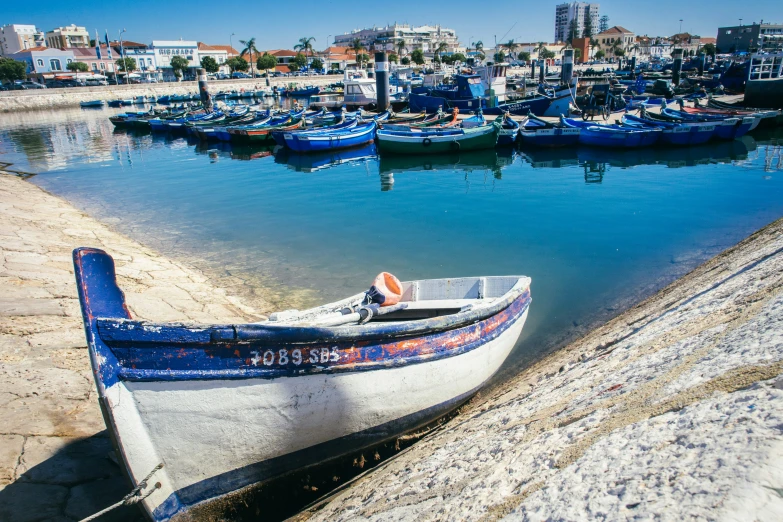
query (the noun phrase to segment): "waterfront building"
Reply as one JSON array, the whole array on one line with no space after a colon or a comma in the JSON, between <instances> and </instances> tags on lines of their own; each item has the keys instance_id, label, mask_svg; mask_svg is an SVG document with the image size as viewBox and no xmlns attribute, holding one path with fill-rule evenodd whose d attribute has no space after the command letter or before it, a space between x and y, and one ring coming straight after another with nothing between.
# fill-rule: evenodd
<instances>
[{"instance_id":1,"label":"waterfront building","mask_svg":"<svg viewBox=\"0 0 783 522\"><path fill-rule=\"evenodd\" d=\"M261 51L257 56L263 56L263 54L267 53L277 59L277 64L275 68L275 72L287 73L291 72L288 66L290 62L298 53L292 50L284 49L272 49L274 50Z\"/></svg>"},{"instance_id":2,"label":"waterfront building","mask_svg":"<svg viewBox=\"0 0 783 522\"><path fill-rule=\"evenodd\" d=\"M163 81L163 76L162 72L158 66L158 58L154 50L145 44L131 41L123 41L121 46L119 41L111 42L112 48L112 54L115 62L122 56L126 58L134 58L136 65L136 69L128 74L129 81ZM117 74L121 77L125 76L125 73L118 70Z\"/></svg>"},{"instance_id":3,"label":"waterfront building","mask_svg":"<svg viewBox=\"0 0 783 522\"><path fill-rule=\"evenodd\" d=\"M14 53L11 57L15 60L22 61L27 64L27 74L30 79L41 82L59 77L72 78L73 74L67 70L67 64L76 60L72 51L54 48L40 47L36 47Z\"/></svg>"},{"instance_id":4,"label":"waterfront building","mask_svg":"<svg viewBox=\"0 0 783 522\"><path fill-rule=\"evenodd\" d=\"M164 81L177 81L170 64L172 58L179 55L188 61L188 69L183 75L183 80L188 79L195 79L197 70L200 66L200 57L198 47L198 42L194 41L177 40L171 41L157 40L152 42L152 49L156 62L158 68Z\"/></svg>"},{"instance_id":5,"label":"waterfront building","mask_svg":"<svg viewBox=\"0 0 783 522\"><path fill-rule=\"evenodd\" d=\"M239 52L230 46L224 45L209 45L202 42L198 42L199 64L203 58L208 56L213 58L219 64L219 73L223 73L228 74L230 71L226 63L231 57L239 56Z\"/></svg>"},{"instance_id":6,"label":"waterfront building","mask_svg":"<svg viewBox=\"0 0 783 522\"><path fill-rule=\"evenodd\" d=\"M761 48L765 39L770 40L777 39L783 36L783 24L755 23L748 25L744 25L718 28L716 42L716 46L721 53L742 52Z\"/></svg>"},{"instance_id":7,"label":"waterfront building","mask_svg":"<svg viewBox=\"0 0 783 522\"><path fill-rule=\"evenodd\" d=\"M71 48L66 50L73 52L74 57L74 61L86 63L89 68L91 73L106 76L114 76L115 70L115 60L119 58L119 54L112 51L112 56L109 60L106 44L101 44L101 59L98 58L95 47L85 48Z\"/></svg>"},{"instance_id":8,"label":"waterfront building","mask_svg":"<svg viewBox=\"0 0 783 522\"><path fill-rule=\"evenodd\" d=\"M442 27L438 25L432 26L421 26L413 27L407 24L395 24L382 27L375 27L364 29L359 29L340 35L335 36L333 46L350 47L353 41L358 38L370 54L375 50L397 51L399 41L403 43L407 54L417 49L421 49L426 54L432 54L441 42L445 43L447 47L445 54L450 54L463 50L458 40L455 30Z\"/></svg>"},{"instance_id":9,"label":"waterfront building","mask_svg":"<svg viewBox=\"0 0 783 522\"><path fill-rule=\"evenodd\" d=\"M34 25L14 24L10 24L0 27L0 56L7 57L17 52L37 47L45 47L45 40L43 32L38 30Z\"/></svg>"},{"instance_id":10,"label":"waterfront building","mask_svg":"<svg viewBox=\"0 0 783 522\"><path fill-rule=\"evenodd\" d=\"M343 70L350 66L356 65L356 56L352 50L346 47L335 46L331 46L315 54L321 58L326 69L330 69L335 68ZM395 48L394 53L398 52Z\"/></svg>"},{"instance_id":11,"label":"waterfront building","mask_svg":"<svg viewBox=\"0 0 783 522\"><path fill-rule=\"evenodd\" d=\"M610 59L613 55L613 49L616 45L625 52L626 57L636 53L638 49L636 46L636 34L621 26L614 26L598 34L593 37L598 41L599 47L606 55ZM615 43L619 41L619 45Z\"/></svg>"},{"instance_id":12,"label":"waterfront building","mask_svg":"<svg viewBox=\"0 0 783 522\"><path fill-rule=\"evenodd\" d=\"M598 31L599 25L599 9L600 5L596 3L576 2L559 4L555 8L555 42L564 42L568 40L570 36L569 34L573 25L576 30L576 38L595 35ZM589 30L589 35L584 34L586 26Z\"/></svg>"},{"instance_id":13,"label":"waterfront building","mask_svg":"<svg viewBox=\"0 0 783 522\"><path fill-rule=\"evenodd\" d=\"M55 28L45 33L46 46L54 48L90 47L90 36L85 27L78 26L72 24L68 26Z\"/></svg>"}]
</instances>

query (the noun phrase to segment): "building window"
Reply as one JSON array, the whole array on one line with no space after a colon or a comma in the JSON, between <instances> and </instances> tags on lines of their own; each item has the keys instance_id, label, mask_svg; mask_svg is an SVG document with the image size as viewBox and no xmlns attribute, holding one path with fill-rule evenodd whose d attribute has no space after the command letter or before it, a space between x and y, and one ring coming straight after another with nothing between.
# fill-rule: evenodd
<instances>
[{"instance_id":1,"label":"building window","mask_svg":"<svg viewBox=\"0 0 783 522\"><path fill-rule=\"evenodd\" d=\"M106 66L105 68L105 63L101 62L100 65L101 70L105 70Z\"/></svg>"},{"instance_id":2,"label":"building window","mask_svg":"<svg viewBox=\"0 0 783 522\"><path fill-rule=\"evenodd\" d=\"M92 62L92 69L93 71L97 71L98 68L96 63L94 62Z\"/></svg>"},{"instance_id":3,"label":"building window","mask_svg":"<svg viewBox=\"0 0 783 522\"><path fill-rule=\"evenodd\" d=\"M50 69L53 71L58 71L62 70L61 63L59 59L51 59L50 62Z\"/></svg>"},{"instance_id":4,"label":"building window","mask_svg":"<svg viewBox=\"0 0 783 522\"><path fill-rule=\"evenodd\" d=\"M220 64L224 63L224 58L225 57L221 56L219 58L219 63L222 63Z\"/></svg>"},{"instance_id":5,"label":"building window","mask_svg":"<svg viewBox=\"0 0 783 522\"><path fill-rule=\"evenodd\" d=\"M145 59L139 59L139 66L142 70L143 69L145 65L144 60Z\"/></svg>"},{"instance_id":6,"label":"building window","mask_svg":"<svg viewBox=\"0 0 783 522\"><path fill-rule=\"evenodd\" d=\"M67 63L72 63L73 60L71 59L67 59Z\"/></svg>"},{"instance_id":7,"label":"building window","mask_svg":"<svg viewBox=\"0 0 783 522\"><path fill-rule=\"evenodd\" d=\"M43 60L41 59L37 59L37 65L42 67L44 64Z\"/></svg>"},{"instance_id":8,"label":"building window","mask_svg":"<svg viewBox=\"0 0 783 522\"><path fill-rule=\"evenodd\" d=\"M732 31L730 30L726 30L725 34L728 35L732 34Z\"/></svg>"}]
</instances>

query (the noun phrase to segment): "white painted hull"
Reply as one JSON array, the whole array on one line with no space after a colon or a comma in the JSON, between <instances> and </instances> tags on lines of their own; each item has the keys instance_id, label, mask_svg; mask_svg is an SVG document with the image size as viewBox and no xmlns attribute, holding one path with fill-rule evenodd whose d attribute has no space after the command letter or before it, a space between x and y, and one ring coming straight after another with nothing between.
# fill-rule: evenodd
<instances>
[{"instance_id":1,"label":"white painted hull","mask_svg":"<svg viewBox=\"0 0 783 522\"><path fill-rule=\"evenodd\" d=\"M211 501L208 484L217 480L232 480L245 485L255 482L248 474L257 477L259 472L246 467L388 424L423 411L454 407L485 383L500 367L516 343L527 317L527 309L512 324L495 338L465 353L431 361L378 370L282 377L273 379L165 381L161 382L119 382L106 389L106 405L131 474L136 484L160 463L165 464L149 482L162 485L142 503L154 520L165 520L179 500L190 506L199 495ZM354 451L400 434L390 429L352 442L350 449Z\"/></svg>"}]
</instances>

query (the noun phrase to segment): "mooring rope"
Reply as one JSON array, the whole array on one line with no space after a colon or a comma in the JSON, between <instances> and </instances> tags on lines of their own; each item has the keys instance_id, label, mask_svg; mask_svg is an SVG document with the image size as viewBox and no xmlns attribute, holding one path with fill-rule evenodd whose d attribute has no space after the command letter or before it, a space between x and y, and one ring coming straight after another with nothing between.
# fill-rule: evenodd
<instances>
[{"instance_id":1,"label":"mooring rope","mask_svg":"<svg viewBox=\"0 0 783 522\"><path fill-rule=\"evenodd\" d=\"M119 501L112 505L96 513L81 520L80 522L89 522L123 505L131 505L136 504L144 500L161 487L160 482L155 483L150 491L142 495L142 491L147 487L147 481L159 470L164 467L163 463L160 463L129 493Z\"/></svg>"}]
</instances>

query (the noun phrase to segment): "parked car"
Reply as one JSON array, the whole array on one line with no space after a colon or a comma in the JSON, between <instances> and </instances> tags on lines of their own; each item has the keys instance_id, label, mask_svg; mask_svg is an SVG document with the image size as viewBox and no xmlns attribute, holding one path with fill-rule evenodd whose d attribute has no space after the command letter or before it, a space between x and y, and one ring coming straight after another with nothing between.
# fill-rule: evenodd
<instances>
[{"instance_id":1,"label":"parked car","mask_svg":"<svg viewBox=\"0 0 783 522\"><path fill-rule=\"evenodd\" d=\"M108 85L108 84L107 80L103 79L90 79L85 81L85 85L88 86L104 86Z\"/></svg>"},{"instance_id":2,"label":"parked car","mask_svg":"<svg viewBox=\"0 0 783 522\"><path fill-rule=\"evenodd\" d=\"M30 81L25 81L22 85L27 89L45 89L48 88L44 85L36 82Z\"/></svg>"},{"instance_id":3,"label":"parked car","mask_svg":"<svg viewBox=\"0 0 783 522\"><path fill-rule=\"evenodd\" d=\"M153 78L143 78L139 80L139 83L158 83L157 79Z\"/></svg>"},{"instance_id":4,"label":"parked car","mask_svg":"<svg viewBox=\"0 0 783 522\"><path fill-rule=\"evenodd\" d=\"M251 78L251 76L243 72L235 72L232 74L232 78L236 79L239 78Z\"/></svg>"},{"instance_id":5,"label":"parked car","mask_svg":"<svg viewBox=\"0 0 783 522\"><path fill-rule=\"evenodd\" d=\"M230 75L225 73L218 73L216 77L219 80L225 80L230 79Z\"/></svg>"}]
</instances>

